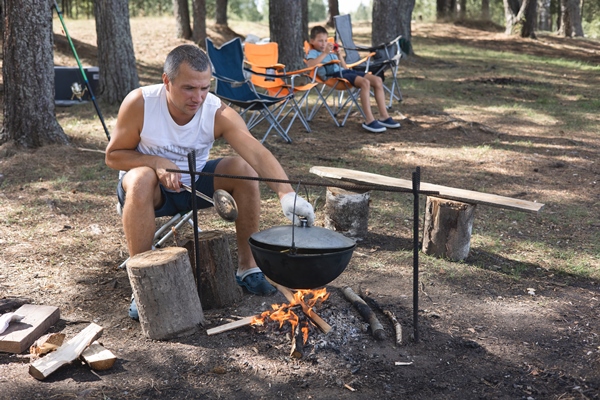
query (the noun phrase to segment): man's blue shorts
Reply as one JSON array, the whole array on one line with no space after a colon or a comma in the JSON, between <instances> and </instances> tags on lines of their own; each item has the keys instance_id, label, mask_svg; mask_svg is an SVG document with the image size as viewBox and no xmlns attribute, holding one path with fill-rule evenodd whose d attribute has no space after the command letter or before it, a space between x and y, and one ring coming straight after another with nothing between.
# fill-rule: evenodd
<instances>
[{"instance_id":1,"label":"man's blue shorts","mask_svg":"<svg viewBox=\"0 0 600 400\"><path fill-rule=\"evenodd\" d=\"M355 86L354 82L355 82L356 77L361 76L359 77L363 77L365 76L365 72L361 71L357 71L350 69L344 69L333 74L332 77L341 78L343 78L347 80L351 83L351 85Z\"/></svg>"},{"instance_id":2,"label":"man's blue shorts","mask_svg":"<svg viewBox=\"0 0 600 400\"><path fill-rule=\"evenodd\" d=\"M179 193L167 191L161 184L160 186L162 197L164 202L160 208L155 210L155 217L172 216L182 211L186 212L192 209L192 194L183 189ZM214 176L200 175L195 183L195 189L212 198L214 191ZM217 165L223 158L208 161L201 172L214 173ZM122 179L120 179L117 186L117 195L122 208L124 206L126 195L122 185ZM205 200L197 196L197 208L200 209L212 207L213 205Z\"/></svg>"}]
</instances>

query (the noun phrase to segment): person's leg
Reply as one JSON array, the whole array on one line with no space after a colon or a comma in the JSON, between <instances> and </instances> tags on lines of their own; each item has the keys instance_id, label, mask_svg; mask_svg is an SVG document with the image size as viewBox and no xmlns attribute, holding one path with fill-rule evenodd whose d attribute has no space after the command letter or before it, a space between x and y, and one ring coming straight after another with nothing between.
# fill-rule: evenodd
<instances>
[{"instance_id":1,"label":"person's leg","mask_svg":"<svg viewBox=\"0 0 600 400\"><path fill-rule=\"evenodd\" d=\"M366 124L368 125L374 121L374 117L371 110L370 99L370 84L369 80L364 77L357 76L353 83L354 86L361 89L360 94L360 99L361 103L366 119Z\"/></svg>"},{"instance_id":2,"label":"person's leg","mask_svg":"<svg viewBox=\"0 0 600 400\"><path fill-rule=\"evenodd\" d=\"M260 193L258 181L215 177L214 182L214 189L223 189L230 193L236 202L238 209L238 216L236 222L236 236L238 247L238 269L236 275L236 280L240 286L244 287L253 294L262 295L269 295L275 293L276 289L266 281L264 275L260 270L252 254L248 241L250 235L258 231L260 214ZM221 160L215 169L215 173L220 174L257 177L256 173L250 165L240 157L228 157Z\"/></svg>"},{"instance_id":3,"label":"person's leg","mask_svg":"<svg viewBox=\"0 0 600 400\"><path fill-rule=\"evenodd\" d=\"M368 74L364 76L369 82L373 89L374 95L379 112L380 118L381 120L385 120L389 118L389 115L387 111L386 104L385 95L383 87L383 83L380 77L376 75Z\"/></svg>"},{"instance_id":4,"label":"person's leg","mask_svg":"<svg viewBox=\"0 0 600 400\"><path fill-rule=\"evenodd\" d=\"M155 171L147 167L141 167L130 170L126 173L122 180L122 187L126 194L126 200L123 206L123 213L122 217L124 230L130 257L148 250L152 249L152 241L156 227L155 222L155 209L162 203L162 196Z\"/></svg>"},{"instance_id":5,"label":"person's leg","mask_svg":"<svg viewBox=\"0 0 600 400\"><path fill-rule=\"evenodd\" d=\"M240 272L257 266L252 255L248 242L250 235L258 231L259 226L260 208L260 194L258 181L250 180L214 177L214 190L221 189L230 193L236 202L238 209L238 216L235 222L236 226L236 237L238 245L238 263ZM226 157L220 161L215 170L215 173L231 175L248 176L256 177L257 175L253 168L245 161L240 157Z\"/></svg>"}]
</instances>

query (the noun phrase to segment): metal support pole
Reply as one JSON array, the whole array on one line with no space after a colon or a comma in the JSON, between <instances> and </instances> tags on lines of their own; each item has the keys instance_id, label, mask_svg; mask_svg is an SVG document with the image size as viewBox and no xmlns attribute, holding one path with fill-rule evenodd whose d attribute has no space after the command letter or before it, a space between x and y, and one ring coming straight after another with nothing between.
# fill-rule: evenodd
<instances>
[{"instance_id":1,"label":"metal support pole","mask_svg":"<svg viewBox=\"0 0 600 400\"><path fill-rule=\"evenodd\" d=\"M413 207L414 214L413 215L413 329L415 342L419 342L418 328L419 288L419 276L418 278L419 270L419 201L420 179L420 167L416 166L416 170L412 175Z\"/></svg>"},{"instance_id":2,"label":"metal support pole","mask_svg":"<svg viewBox=\"0 0 600 400\"><path fill-rule=\"evenodd\" d=\"M107 138L110 142L110 135L99 107L90 84L88 80L72 41L65 24L62 16L62 12L59 7L56 0L54 2L54 8L56 9L58 16L75 58L82 76L91 98L95 108L98 116L101 122L105 132Z\"/></svg>"},{"instance_id":3,"label":"metal support pole","mask_svg":"<svg viewBox=\"0 0 600 400\"><path fill-rule=\"evenodd\" d=\"M200 262L198 229L198 219L197 196L193 195L191 197L193 217L194 233L194 253L196 277L196 284L199 298L201 295ZM193 149L188 155L188 166L190 173L191 183L191 187L195 188L196 157L196 153Z\"/></svg>"}]
</instances>

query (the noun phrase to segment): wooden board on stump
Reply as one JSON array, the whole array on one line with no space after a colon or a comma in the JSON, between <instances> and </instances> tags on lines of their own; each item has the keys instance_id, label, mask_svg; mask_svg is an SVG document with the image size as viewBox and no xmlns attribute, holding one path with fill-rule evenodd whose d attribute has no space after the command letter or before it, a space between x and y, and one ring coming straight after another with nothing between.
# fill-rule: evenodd
<instances>
[{"instance_id":1,"label":"wooden board on stump","mask_svg":"<svg viewBox=\"0 0 600 400\"><path fill-rule=\"evenodd\" d=\"M423 240L423 253L449 259L455 261L460 261L466 259L469 253L470 247L470 241L476 205L428 196L426 205Z\"/></svg>"},{"instance_id":2,"label":"wooden board on stump","mask_svg":"<svg viewBox=\"0 0 600 400\"><path fill-rule=\"evenodd\" d=\"M340 188L332 187L328 187L326 193L325 216L325 228L339 232L347 236L357 238L361 238L365 237L368 231L368 226L370 195L370 191L358 192L348 191Z\"/></svg>"},{"instance_id":3,"label":"wooden board on stump","mask_svg":"<svg viewBox=\"0 0 600 400\"><path fill-rule=\"evenodd\" d=\"M127 263L127 269L139 314L140 322L144 335L151 339L161 340L190 334L197 330L199 324L204 324L204 316L200 300L195 286L189 258L186 249L179 247L169 247L141 253L131 258Z\"/></svg>"},{"instance_id":4,"label":"wooden board on stump","mask_svg":"<svg viewBox=\"0 0 600 400\"><path fill-rule=\"evenodd\" d=\"M235 268L233 264L229 246L229 241L223 232L217 231L203 231L198 234L198 240L200 264L200 283L199 287L201 303L205 309L222 308L229 306L241 300L243 296L242 290L235 280ZM191 262L191 267L195 277L196 273L196 267L194 254L193 240L187 242L184 247L188 250Z\"/></svg>"}]
</instances>

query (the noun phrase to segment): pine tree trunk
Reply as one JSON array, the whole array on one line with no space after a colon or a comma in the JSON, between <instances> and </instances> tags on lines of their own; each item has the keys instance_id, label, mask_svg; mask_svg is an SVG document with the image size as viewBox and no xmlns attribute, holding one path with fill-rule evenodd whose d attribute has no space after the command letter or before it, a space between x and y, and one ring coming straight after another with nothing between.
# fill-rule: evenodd
<instances>
[{"instance_id":1,"label":"pine tree trunk","mask_svg":"<svg viewBox=\"0 0 600 400\"><path fill-rule=\"evenodd\" d=\"M193 0L192 6L193 8L193 40L196 44L202 48L205 48L206 44L205 42L207 34L206 31L206 0Z\"/></svg>"},{"instance_id":2,"label":"pine tree trunk","mask_svg":"<svg viewBox=\"0 0 600 400\"><path fill-rule=\"evenodd\" d=\"M523 14L523 18L521 18L522 27L521 28L520 36L525 38L529 38L536 39L535 30L537 11L537 0L524 0L524 3L522 7L525 7Z\"/></svg>"},{"instance_id":3,"label":"pine tree trunk","mask_svg":"<svg viewBox=\"0 0 600 400\"><path fill-rule=\"evenodd\" d=\"M309 15L308 0L300 0L301 1L302 17L302 26L301 28L302 36L301 38L302 42L307 41L309 40L308 29L308 23Z\"/></svg>"},{"instance_id":4,"label":"pine tree trunk","mask_svg":"<svg viewBox=\"0 0 600 400\"><path fill-rule=\"evenodd\" d=\"M335 26L334 17L338 15L339 15L339 5L338 0L328 0L328 17L327 26L332 28Z\"/></svg>"},{"instance_id":5,"label":"pine tree trunk","mask_svg":"<svg viewBox=\"0 0 600 400\"><path fill-rule=\"evenodd\" d=\"M4 104L3 130L0 134L0 143L14 141L17 145L29 148L34 148L53 143L68 144L68 139L55 117L53 43L52 17L53 13L50 2L46 0L29 0L25 1L3 1L4 22L3 62Z\"/></svg>"},{"instance_id":6,"label":"pine tree trunk","mask_svg":"<svg viewBox=\"0 0 600 400\"><path fill-rule=\"evenodd\" d=\"M139 86L139 78L137 72L129 19L128 0L105 0L101 2L94 2L96 21L98 60L100 72L100 93L105 101L111 104L119 104L129 92Z\"/></svg>"},{"instance_id":7,"label":"pine tree trunk","mask_svg":"<svg viewBox=\"0 0 600 400\"><path fill-rule=\"evenodd\" d=\"M481 7L481 19L487 21L489 21L491 19L490 12L490 0L482 0Z\"/></svg>"},{"instance_id":8,"label":"pine tree trunk","mask_svg":"<svg viewBox=\"0 0 600 400\"><path fill-rule=\"evenodd\" d=\"M173 0L173 10L176 21L177 33L177 38L187 39L188 40L192 38L192 33L190 25L190 20L189 9L187 0Z\"/></svg>"},{"instance_id":9,"label":"pine tree trunk","mask_svg":"<svg viewBox=\"0 0 600 400\"><path fill-rule=\"evenodd\" d=\"M540 0L540 6L538 20L538 29L542 31L552 31L552 25L551 4L551 0Z\"/></svg>"},{"instance_id":10,"label":"pine tree trunk","mask_svg":"<svg viewBox=\"0 0 600 400\"><path fill-rule=\"evenodd\" d=\"M390 10L398 10L399 6L399 0L373 0L372 21L372 45L376 45L388 42L398 36L399 28L399 22L396 13Z\"/></svg>"},{"instance_id":11,"label":"pine tree trunk","mask_svg":"<svg viewBox=\"0 0 600 400\"><path fill-rule=\"evenodd\" d=\"M228 1L226 0L216 0L216 10L215 12L216 24L227 25L228 25L227 12Z\"/></svg>"},{"instance_id":12,"label":"pine tree trunk","mask_svg":"<svg viewBox=\"0 0 600 400\"><path fill-rule=\"evenodd\" d=\"M302 10L298 5L296 0L269 1L269 20L271 41L279 43L279 61L286 66L288 70L300 69L304 67L303 61L302 18Z\"/></svg>"},{"instance_id":13,"label":"pine tree trunk","mask_svg":"<svg viewBox=\"0 0 600 400\"><path fill-rule=\"evenodd\" d=\"M393 35L392 39L401 34L405 39L410 40L412 36L412 29L411 25L412 19L412 13L414 9L415 5L415 0L399 0L398 3L397 16L399 25L398 30L396 35ZM411 50L412 52L412 45Z\"/></svg>"},{"instance_id":14,"label":"pine tree trunk","mask_svg":"<svg viewBox=\"0 0 600 400\"><path fill-rule=\"evenodd\" d=\"M567 37L578 36L584 36L581 20L580 6L578 0L561 0L561 22L559 31L559 35Z\"/></svg>"}]
</instances>

